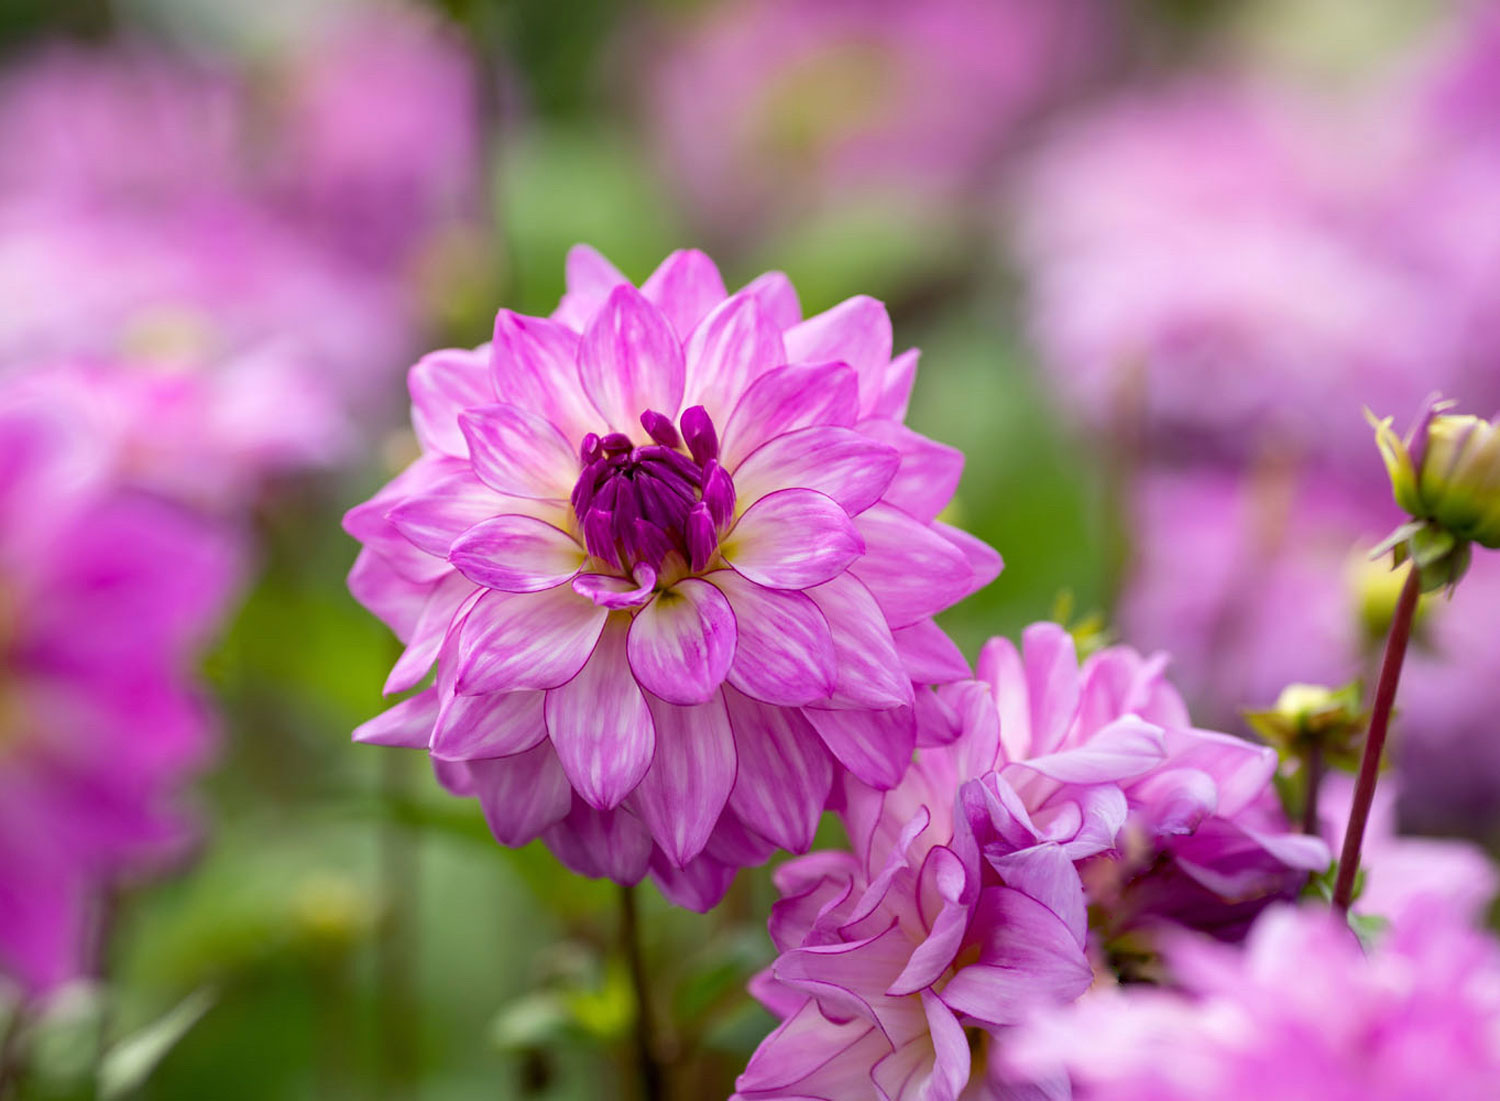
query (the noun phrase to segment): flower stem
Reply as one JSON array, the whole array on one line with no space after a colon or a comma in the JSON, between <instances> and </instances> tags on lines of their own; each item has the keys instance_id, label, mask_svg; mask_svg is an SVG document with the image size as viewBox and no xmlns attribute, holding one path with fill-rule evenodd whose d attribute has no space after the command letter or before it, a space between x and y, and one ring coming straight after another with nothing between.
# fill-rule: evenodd
<instances>
[{"instance_id":1,"label":"flower stem","mask_svg":"<svg viewBox=\"0 0 1500 1101\"><path fill-rule=\"evenodd\" d=\"M1409 572L1394 613L1380 671L1366 740L1343 845L1333 897L1333 906L1340 915L1347 915L1359 866L1360 851L1372 803L1396 692L1411 632L1414 615L1420 594L1419 572L1414 566Z\"/></svg>"},{"instance_id":2,"label":"flower stem","mask_svg":"<svg viewBox=\"0 0 1500 1101\"><path fill-rule=\"evenodd\" d=\"M0 1038L0 1101L9 1101L18 1096L24 1071L24 1054L22 1037L26 1021L27 1005L24 998L18 998Z\"/></svg>"},{"instance_id":3,"label":"flower stem","mask_svg":"<svg viewBox=\"0 0 1500 1101\"><path fill-rule=\"evenodd\" d=\"M1322 746L1313 743L1308 749L1304 762L1306 773L1303 811L1301 827L1303 834L1316 837L1319 833L1319 799L1321 783L1325 772L1325 762Z\"/></svg>"},{"instance_id":4,"label":"flower stem","mask_svg":"<svg viewBox=\"0 0 1500 1101\"><path fill-rule=\"evenodd\" d=\"M667 1097L664 1070L659 1058L657 1040L640 938L638 912L634 887L622 886L620 891L621 907L621 936L636 1002L634 1036L644 1101L663 1101Z\"/></svg>"}]
</instances>

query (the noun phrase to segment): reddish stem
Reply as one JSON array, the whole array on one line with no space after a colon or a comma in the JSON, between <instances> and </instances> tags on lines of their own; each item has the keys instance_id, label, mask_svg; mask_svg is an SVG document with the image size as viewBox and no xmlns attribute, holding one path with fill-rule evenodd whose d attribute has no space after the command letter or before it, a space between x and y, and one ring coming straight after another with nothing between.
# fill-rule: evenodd
<instances>
[{"instance_id":1,"label":"reddish stem","mask_svg":"<svg viewBox=\"0 0 1500 1101\"><path fill-rule=\"evenodd\" d=\"M1340 915L1346 915L1351 903L1363 839L1372 803L1396 692L1420 593L1419 571L1413 563L1400 595L1390 627L1371 714L1370 727L1365 744L1342 850L1333 897L1333 906Z\"/></svg>"}]
</instances>

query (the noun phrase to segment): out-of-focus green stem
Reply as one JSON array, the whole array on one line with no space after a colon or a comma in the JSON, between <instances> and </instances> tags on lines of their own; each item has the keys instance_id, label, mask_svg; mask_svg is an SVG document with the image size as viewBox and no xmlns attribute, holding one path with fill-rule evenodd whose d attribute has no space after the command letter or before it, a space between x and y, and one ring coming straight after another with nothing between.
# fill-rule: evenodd
<instances>
[{"instance_id":1,"label":"out-of-focus green stem","mask_svg":"<svg viewBox=\"0 0 1500 1101\"><path fill-rule=\"evenodd\" d=\"M636 1000L634 1035L644 1101L667 1101L666 1077L661 1063L646 971L640 941L639 919L634 887L622 886L620 891L621 907L621 940Z\"/></svg>"},{"instance_id":2,"label":"out-of-focus green stem","mask_svg":"<svg viewBox=\"0 0 1500 1101\"><path fill-rule=\"evenodd\" d=\"M1390 627L1371 714L1370 725L1364 748L1342 850L1332 902L1339 915L1346 915L1352 901L1354 885L1358 870L1362 843L1371 807L1395 698L1421 588L1419 571L1413 567L1409 573L1400 595Z\"/></svg>"},{"instance_id":3,"label":"out-of-focus green stem","mask_svg":"<svg viewBox=\"0 0 1500 1101\"><path fill-rule=\"evenodd\" d=\"M420 1018L416 985L419 926L420 869L416 843L398 812L410 799L408 761L400 751L383 752L381 782L386 811L379 839L382 887L386 908L376 947L378 983L377 1010L378 1047L377 1058L377 1092L380 1097L404 1099L416 1096L420 1069L419 1034Z\"/></svg>"}]
</instances>

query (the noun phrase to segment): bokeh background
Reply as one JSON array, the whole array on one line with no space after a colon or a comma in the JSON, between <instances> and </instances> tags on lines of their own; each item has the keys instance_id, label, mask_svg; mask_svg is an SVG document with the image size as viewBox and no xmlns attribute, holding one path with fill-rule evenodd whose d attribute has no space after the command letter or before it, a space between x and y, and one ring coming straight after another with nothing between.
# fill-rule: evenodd
<instances>
[{"instance_id":1,"label":"bokeh background","mask_svg":"<svg viewBox=\"0 0 1500 1101\"><path fill-rule=\"evenodd\" d=\"M380 686L400 647L343 587L356 548L338 520L410 459L403 374L424 350L485 342L498 306L546 315L558 302L568 246L588 241L639 282L675 247L704 247L735 287L770 267L789 273L809 315L859 292L889 303L899 346L923 349L909 423L968 455L953 521L986 539L1007 559L999 581L943 617L966 652L1041 617L1173 652L1202 722L1230 728L1293 679L1339 684L1363 672L1396 590L1361 557L1396 522L1361 407L1405 421L1435 388L1487 416L1500 398L1500 21L1488 5L1412 0L700 0L64 0L7 0L0 8L0 373L46 389L92 434L120 434L124 476L225 526L245 548L241 585L202 663L222 731L211 765L187 794L198 825L190 854L114 886L98 974L51 997L24 1096L85 1097L102 1047L115 1097L629 1098L633 1000L617 945L618 890L569 875L539 845L508 852L491 841L477 806L442 794L423 755L349 744L349 731L381 709ZM1500 739L1494 739L1500 579L1481 561L1453 604L1426 609L1398 755L1408 825L1494 841L1500 803ZM676 912L642 888L646 957L683 1097L722 1097L771 1022L743 986L769 960L767 872L755 871L709 916ZM131 429L115 414L135 401L152 411Z\"/></svg>"}]
</instances>

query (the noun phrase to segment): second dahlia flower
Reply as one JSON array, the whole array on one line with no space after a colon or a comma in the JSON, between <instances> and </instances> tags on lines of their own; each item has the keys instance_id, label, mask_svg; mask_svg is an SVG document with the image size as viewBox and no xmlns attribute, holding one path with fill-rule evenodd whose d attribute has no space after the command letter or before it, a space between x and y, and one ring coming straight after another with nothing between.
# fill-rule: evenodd
<instances>
[{"instance_id":1,"label":"second dahlia flower","mask_svg":"<svg viewBox=\"0 0 1500 1101\"><path fill-rule=\"evenodd\" d=\"M892 357L891 323L879 302L857 297L805 321L786 277L772 272L730 296L707 256L676 252L637 290L592 249L569 255L567 294L551 319L499 312L492 346L430 355L411 371L414 422L423 456L345 521L365 546L349 580L354 593L408 643L386 686L393 693L416 687L436 661L436 682L356 732L361 741L429 748L451 790L480 798L496 838L514 846L540 835L573 870L631 884L651 870L675 901L705 909L719 899L736 867L761 861L775 848L806 850L837 773L847 770L878 789L899 782L917 738L917 688L964 677L964 662L931 617L992 579L1001 565L993 550L935 520L957 483L962 457L902 426L917 353Z\"/></svg>"},{"instance_id":2,"label":"second dahlia flower","mask_svg":"<svg viewBox=\"0 0 1500 1101\"><path fill-rule=\"evenodd\" d=\"M1310 869L1327 865L1327 850L1315 839L1290 836L1267 801L1274 755L1262 746L1191 727L1181 701L1162 675L1164 663L1120 646L1095 654L1080 666L1069 634L1052 623L1029 627L1021 650L995 639L980 658L981 680L944 687L925 721L956 724L959 732L933 731L900 786L883 793L850 779L842 806L854 851L813 853L777 869L783 899L774 910L770 929L781 955L756 983L756 994L785 1021L762 1045L737 1085L745 1099L842 1098L869 1094L892 1098L1014 1097L1001 1058L1010 1027L1040 1008L1068 1003L1087 990L1117 937L1172 918L1230 936L1270 900L1295 894Z\"/></svg>"}]
</instances>

